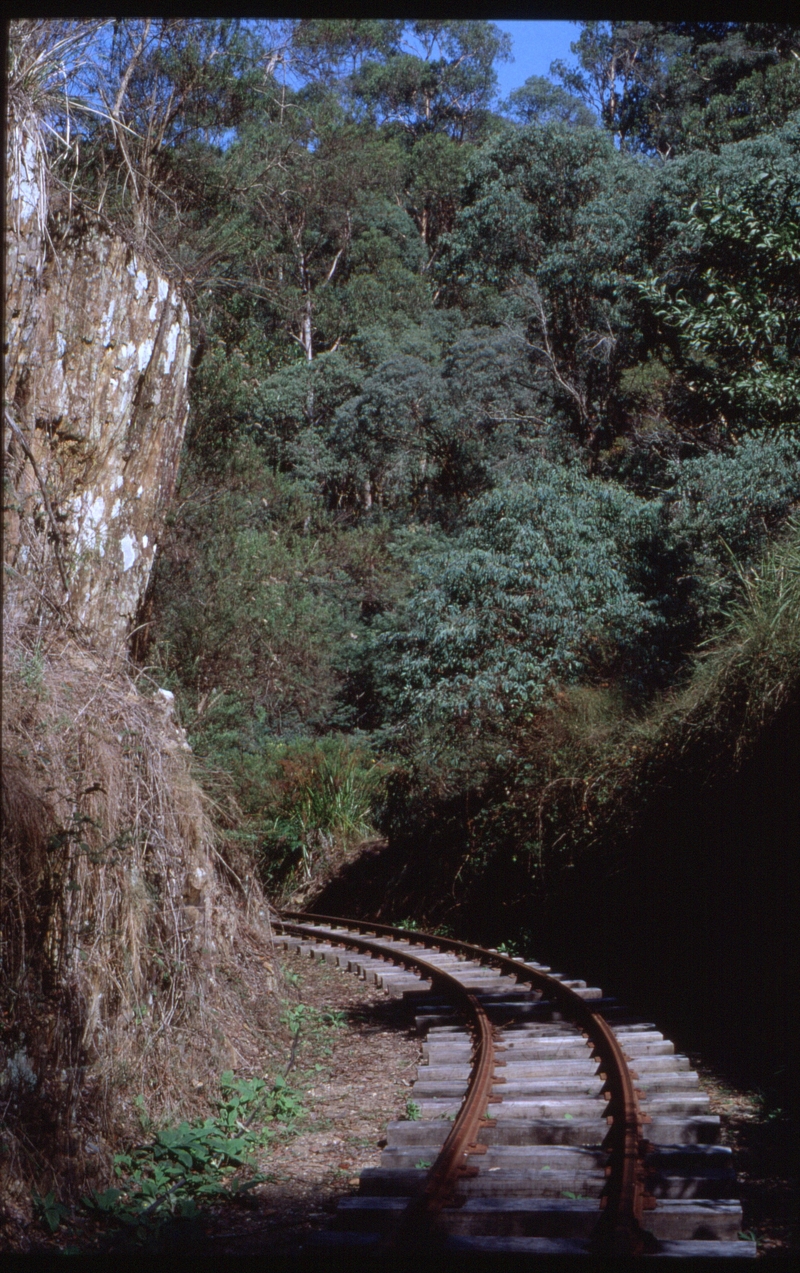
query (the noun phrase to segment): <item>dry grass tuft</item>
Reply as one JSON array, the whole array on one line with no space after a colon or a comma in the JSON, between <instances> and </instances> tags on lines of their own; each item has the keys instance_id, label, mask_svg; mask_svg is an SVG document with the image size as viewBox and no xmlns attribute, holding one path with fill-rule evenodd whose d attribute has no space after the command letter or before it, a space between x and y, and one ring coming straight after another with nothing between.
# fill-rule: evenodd
<instances>
[{"instance_id":1,"label":"dry grass tuft","mask_svg":"<svg viewBox=\"0 0 800 1273\"><path fill-rule=\"evenodd\" d=\"M4 653L2 911L0 1098L5 1108L7 1152L0 1170L0 1197L14 1226L13 1180L68 1197L109 1177L112 1153L138 1131L134 1099L143 1094L149 1117L156 1123L208 1114L222 1069L262 1074L276 1035L278 1008L268 910L255 878L223 861L206 797L192 774L190 756L170 702L145 675L120 660L111 665L62 632L41 636L19 629L7 634Z\"/></svg>"}]
</instances>

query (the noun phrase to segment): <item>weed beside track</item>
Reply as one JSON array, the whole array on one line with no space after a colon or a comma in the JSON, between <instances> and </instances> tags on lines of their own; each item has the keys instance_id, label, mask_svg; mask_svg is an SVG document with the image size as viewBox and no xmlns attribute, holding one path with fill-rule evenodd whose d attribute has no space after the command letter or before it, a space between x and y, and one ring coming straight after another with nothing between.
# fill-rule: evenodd
<instances>
[{"instance_id":1,"label":"weed beside track","mask_svg":"<svg viewBox=\"0 0 800 1273\"><path fill-rule=\"evenodd\" d=\"M63 1208L55 1195L40 1198L29 1233L32 1250L102 1251L111 1249L151 1254L191 1253L291 1255L313 1229L324 1227L343 1192L356 1192L360 1170L379 1161L379 1142L389 1120L402 1117L419 1050L415 1032L409 1029L402 1012L384 993L339 970L288 955L285 960L282 1020L285 1029L283 1053L270 1059L270 1071L264 1084L224 1076L217 1119L157 1129L150 1127L142 1110L142 1140L117 1162L118 1175L95 1193L95 1207ZM141 1185L148 1180L159 1187L147 1200ZM180 1158L192 1154L192 1170ZM161 1201L144 1215L156 1195ZM207 1166L200 1160L208 1150ZM227 1138L227 1151L218 1152Z\"/></svg>"}]
</instances>

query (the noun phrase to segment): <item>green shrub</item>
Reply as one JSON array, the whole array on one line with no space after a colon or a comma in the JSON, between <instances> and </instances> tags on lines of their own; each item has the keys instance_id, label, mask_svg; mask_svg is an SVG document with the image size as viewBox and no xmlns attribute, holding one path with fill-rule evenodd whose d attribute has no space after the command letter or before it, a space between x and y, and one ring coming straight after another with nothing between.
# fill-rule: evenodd
<instances>
[{"instance_id":1,"label":"green shrub","mask_svg":"<svg viewBox=\"0 0 800 1273\"><path fill-rule=\"evenodd\" d=\"M718 186L690 207L685 234L701 241L695 250L695 268L685 288L675 290L669 279L636 284L667 328L676 333L689 390L716 408L727 430L795 425L800 415L800 310L797 297L797 265L800 260L800 193L795 172L777 173L771 165L734 189Z\"/></svg>"},{"instance_id":2,"label":"green shrub","mask_svg":"<svg viewBox=\"0 0 800 1273\"><path fill-rule=\"evenodd\" d=\"M622 647L640 643L664 622L636 576L638 544L657 526L657 509L613 484L590 480L578 469L541 460L531 464L529 481L503 487L472 502L461 535L419 557L417 587L408 601L378 629L369 646L391 718L430 721L512 713L540 702L557 684L614 664Z\"/></svg>"},{"instance_id":3,"label":"green shrub","mask_svg":"<svg viewBox=\"0 0 800 1273\"><path fill-rule=\"evenodd\" d=\"M693 571L702 582L704 615L707 621L718 617L738 590L738 567L748 567L763 554L779 526L800 499L800 439L790 435L774 437L748 436L732 451L706 455L668 466L673 483L665 495L672 538L684 542L694 554Z\"/></svg>"},{"instance_id":4,"label":"green shrub","mask_svg":"<svg viewBox=\"0 0 800 1273\"><path fill-rule=\"evenodd\" d=\"M331 665L349 617L336 593L338 571L326 562L321 551L317 512L295 485L260 468L244 478L233 472L230 487L200 488L187 503L165 549L156 584L156 604L158 608L157 655L162 665L199 698L218 692L236 692L260 704L272 729L289 728L330 707L336 682Z\"/></svg>"},{"instance_id":5,"label":"green shrub","mask_svg":"<svg viewBox=\"0 0 800 1273\"><path fill-rule=\"evenodd\" d=\"M263 876L273 883L299 873L307 879L316 863L333 860L352 844L374 833L375 807L380 798L386 774L385 767L376 762L367 749L342 736L330 736L319 741L298 740L292 743L274 743L265 748L263 761L268 777L262 788L263 805L259 813L261 832L260 854Z\"/></svg>"}]
</instances>

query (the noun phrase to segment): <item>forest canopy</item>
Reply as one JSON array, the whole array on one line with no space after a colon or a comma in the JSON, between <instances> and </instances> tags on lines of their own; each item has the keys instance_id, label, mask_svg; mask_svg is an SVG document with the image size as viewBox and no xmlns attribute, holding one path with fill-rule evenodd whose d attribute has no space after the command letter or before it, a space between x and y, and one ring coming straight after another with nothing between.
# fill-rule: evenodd
<instances>
[{"instance_id":1,"label":"forest canopy","mask_svg":"<svg viewBox=\"0 0 800 1273\"><path fill-rule=\"evenodd\" d=\"M510 55L509 38L490 22L441 20L247 22L176 19L14 24L10 77L48 103L55 205L61 219L99 212L181 280L191 304L195 346L190 427L179 494L149 600L146 656L178 694L196 752L236 785L251 843L271 880L298 862L298 843L274 830L294 773L311 773L327 746L366 774L370 756L392 773L385 831L425 792L494 791L505 781L536 787L537 774L513 769L518 741L566 687L611 688L634 714L684 682L697 651L719 631L749 574L800 498L800 29L767 23L582 22L572 67L559 63L499 101L496 66Z\"/></svg>"}]
</instances>

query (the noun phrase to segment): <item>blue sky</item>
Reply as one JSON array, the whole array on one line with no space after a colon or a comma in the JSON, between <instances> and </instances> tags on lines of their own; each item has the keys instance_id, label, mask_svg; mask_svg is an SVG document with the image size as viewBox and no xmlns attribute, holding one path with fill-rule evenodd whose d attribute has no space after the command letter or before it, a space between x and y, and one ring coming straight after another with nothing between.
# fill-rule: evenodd
<instances>
[{"instance_id":1,"label":"blue sky","mask_svg":"<svg viewBox=\"0 0 800 1273\"><path fill-rule=\"evenodd\" d=\"M498 21L494 24L512 37L514 62L497 65L500 96L504 99L513 89L522 85L530 75L547 76L551 61L559 57L568 62L575 61L570 52L570 44L577 39L580 32L580 24L576 22L535 20Z\"/></svg>"}]
</instances>

